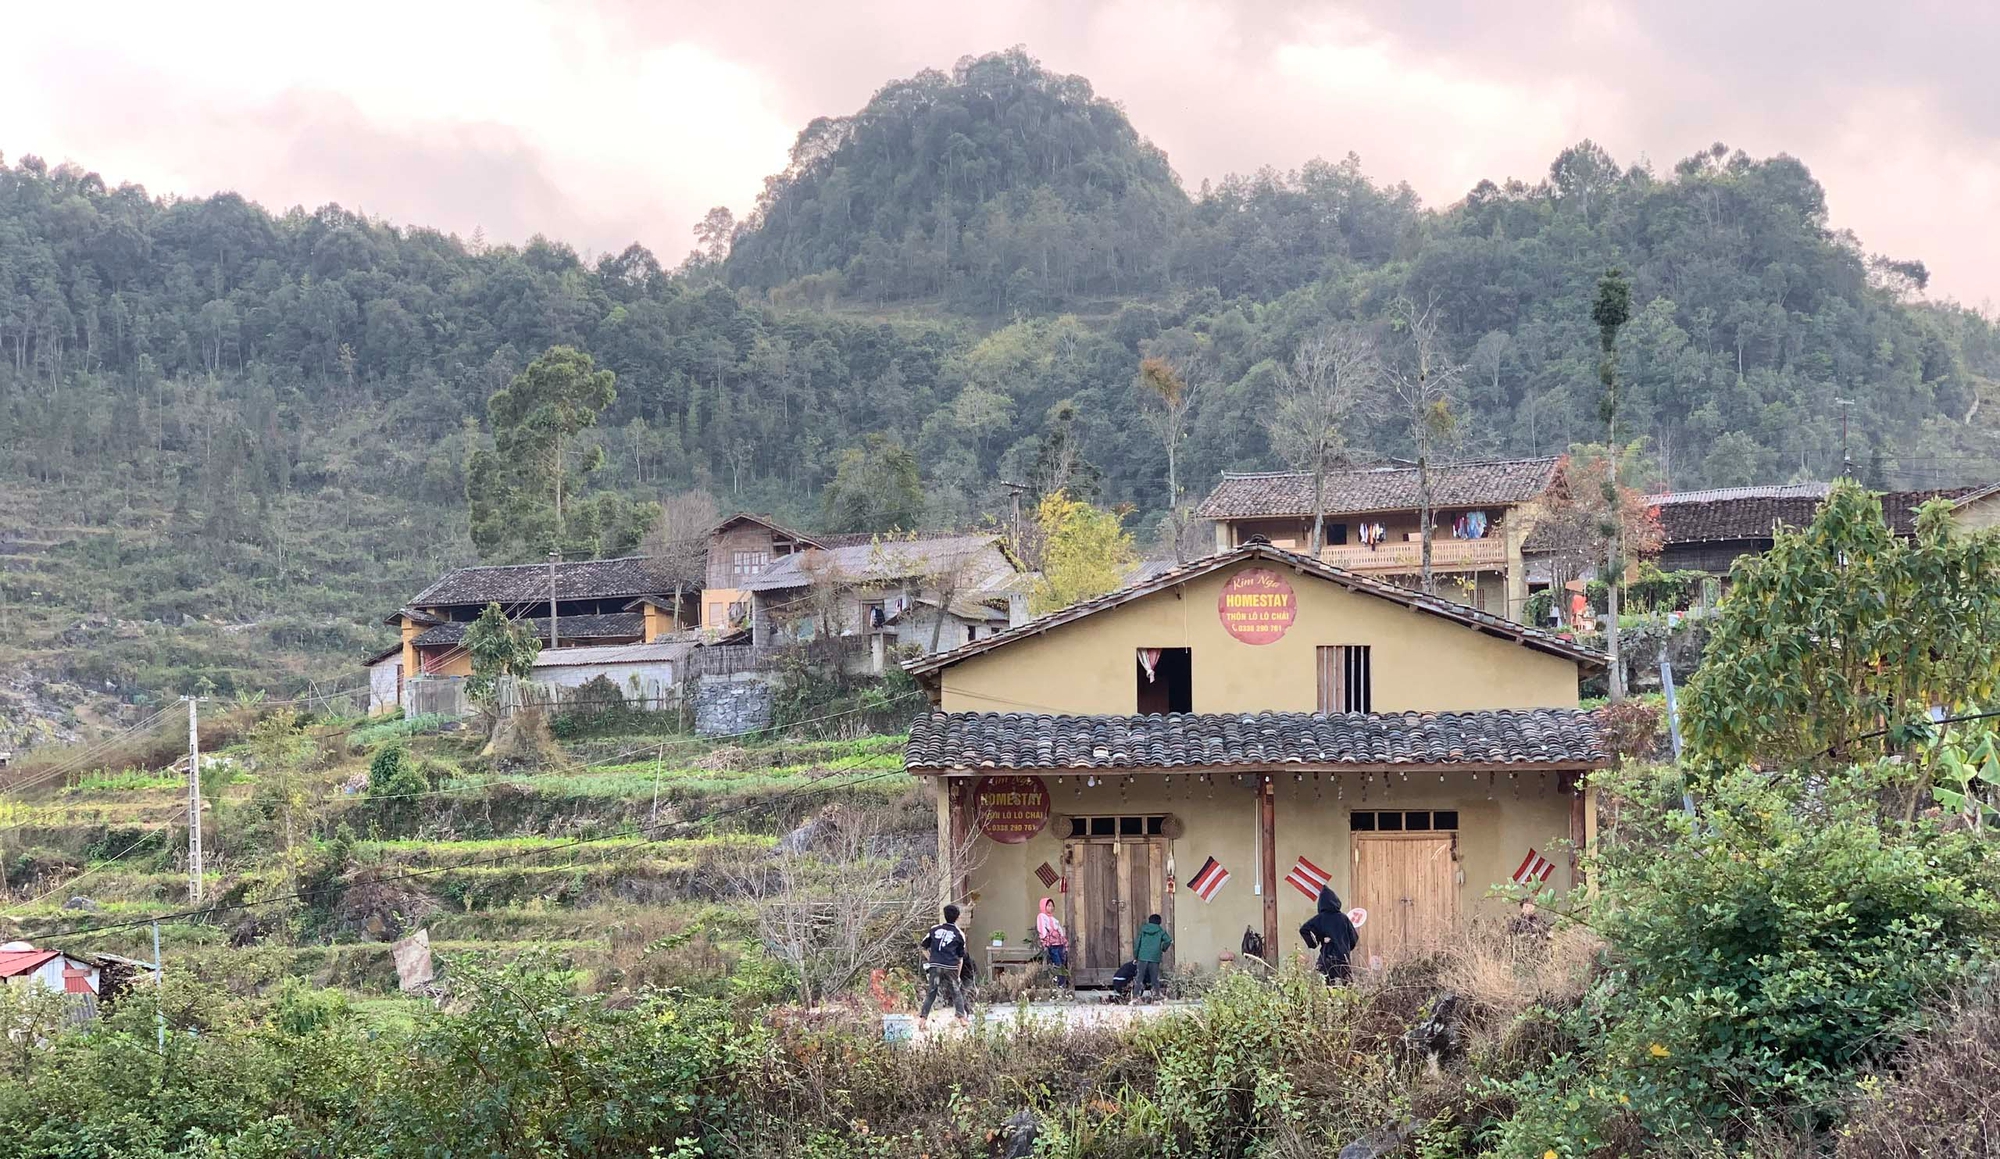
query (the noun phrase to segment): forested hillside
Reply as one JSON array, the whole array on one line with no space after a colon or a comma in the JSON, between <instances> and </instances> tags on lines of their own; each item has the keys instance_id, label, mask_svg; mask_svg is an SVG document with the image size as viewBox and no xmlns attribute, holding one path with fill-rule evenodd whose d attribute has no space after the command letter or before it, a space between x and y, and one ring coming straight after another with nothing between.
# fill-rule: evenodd
<instances>
[{"instance_id":1,"label":"forested hillside","mask_svg":"<svg viewBox=\"0 0 2000 1159\"><path fill-rule=\"evenodd\" d=\"M549 345L574 344L617 373L616 398L595 433L608 455L597 481L637 502L687 488L812 524L840 456L877 434L915 451L934 523L966 523L1005 508L998 478L1028 478L1051 443L1071 445L1097 470L1104 500L1134 503L1147 530L1166 503L1161 445L1131 420L1139 358L1171 353L1201 378L1180 476L1197 495L1221 468L1273 468L1264 431L1279 362L1318 327L1349 322L1394 340L1393 301L1436 302L1453 360L1464 363L1461 456L1545 452L1600 435L1590 292L1609 265L1632 279L1635 317L1622 338L1625 428L1647 437L1665 479L1677 487L1827 477L1840 466L1841 404L1848 399L1849 453L1867 482L1904 487L1999 477L1991 403L2000 357L1992 325L1970 310L1925 302L1921 262L1881 260L1828 226L1824 194L1801 161L1704 149L1668 170L1620 165L1588 141L1563 152L1542 179L1482 182L1455 205L1426 210L1406 187L1369 179L1355 158L1230 179L1191 195L1117 107L1016 50L889 85L857 115L814 121L742 226L712 213L699 251L673 270L638 245L615 255L581 255L556 240L500 247L328 208L273 213L230 193L178 200L26 156L0 169L0 649L33 659L33 683L68 680L128 701L187 686L197 668L223 687L278 687L348 668L387 632L376 621L440 567L472 558L464 500L466 458L485 442L484 401ZM1406 420L1380 407L1354 439L1373 456L1407 453Z\"/></svg>"}]
</instances>

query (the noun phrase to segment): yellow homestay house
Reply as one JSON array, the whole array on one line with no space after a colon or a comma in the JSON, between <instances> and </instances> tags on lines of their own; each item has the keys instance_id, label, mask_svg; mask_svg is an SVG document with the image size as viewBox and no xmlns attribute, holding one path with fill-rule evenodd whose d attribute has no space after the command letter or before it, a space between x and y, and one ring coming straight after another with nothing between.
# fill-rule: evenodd
<instances>
[{"instance_id":1,"label":"yellow homestay house","mask_svg":"<svg viewBox=\"0 0 2000 1159\"><path fill-rule=\"evenodd\" d=\"M935 786L941 847L948 851L945 893L968 911L966 930L978 941L996 931L1017 945L1032 927L1039 897L1055 896L1070 932L1079 983L1100 984L1130 955L1134 931L1154 911L1166 916L1180 963L1210 970L1258 931L1272 956L1293 952L1322 878L1352 907L1364 908L1359 963L1448 935L1472 913L1505 907L1492 891L1518 878L1569 889L1575 850L1591 840L1596 816L1583 777L1609 763L1592 716L1577 709L1579 677L1603 666L1601 655L1550 633L1260 543L1248 543L950 651L907 662L935 707L913 722L905 766Z\"/></svg>"}]
</instances>

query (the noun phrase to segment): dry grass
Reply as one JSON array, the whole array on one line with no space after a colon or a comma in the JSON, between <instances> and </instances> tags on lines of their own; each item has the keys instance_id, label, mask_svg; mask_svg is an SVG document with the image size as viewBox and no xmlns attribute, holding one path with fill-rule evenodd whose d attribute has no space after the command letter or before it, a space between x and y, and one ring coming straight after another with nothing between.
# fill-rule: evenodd
<instances>
[{"instance_id":1,"label":"dry grass","mask_svg":"<svg viewBox=\"0 0 2000 1159\"><path fill-rule=\"evenodd\" d=\"M1490 1016L1510 1018L1534 1006L1562 1006L1576 1001L1587 985L1603 942L1588 930L1571 924L1557 929L1545 940L1509 934L1501 922L1482 919L1468 925L1462 938L1441 952L1439 982Z\"/></svg>"},{"instance_id":2,"label":"dry grass","mask_svg":"<svg viewBox=\"0 0 2000 1159\"><path fill-rule=\"evenodd\" d=\"M1966 996L1942 1014L1938 1026L1914 1041L1899 1058L1894 1077L1868 1081L1850 1124L1841 1133L1835 1154L1843 1159L1914 1159L1933 1156L2000 1156L2000 1107L1992 1093L2000 1084L2000 993L1984 988Z\"/></svg>"}]
</instances>

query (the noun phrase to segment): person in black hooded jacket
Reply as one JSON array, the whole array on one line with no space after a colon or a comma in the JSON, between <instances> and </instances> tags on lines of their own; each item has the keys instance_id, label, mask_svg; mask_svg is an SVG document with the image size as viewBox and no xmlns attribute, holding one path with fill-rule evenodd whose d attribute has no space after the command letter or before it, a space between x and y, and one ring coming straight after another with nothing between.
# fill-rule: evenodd
<instances>
[{"instance_id":1,"label":"person in black hooded jacket","mask_svg":"<svg viewBox=\"0 0 2000 1159\"><path fill-rule=\"evenodd\" d=\"M1358 943L1358 934L1352 922L1342 907L1340 899L1329 887L1322 887L1318 897L1316 915L1300 927L1300 934L1307 948L1318 950L1317 969L1325 976L1328 986L1346 980L1350 975L1349 956Z\"/></svg>"}]
</instances>

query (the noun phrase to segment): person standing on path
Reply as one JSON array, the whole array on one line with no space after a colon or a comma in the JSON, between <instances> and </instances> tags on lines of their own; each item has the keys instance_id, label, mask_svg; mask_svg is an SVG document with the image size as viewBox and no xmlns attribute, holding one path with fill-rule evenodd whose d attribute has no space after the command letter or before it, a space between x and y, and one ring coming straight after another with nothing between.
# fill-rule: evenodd
<instances>
[{"instance_id":1,"label":"person standing on path","mask_svg":"<svg viewBox=\"0 0 2000 1159\"><path fill-rule=\"evenodd\" d=\"M1318 897L1316 914L1299 928L1307 949L1318 949L1317 969L1326 979L1328 985L1346 981L1350 975L1349 956L1358 943L1358 933L1348 914L1342 909L1340 899L1329 887L1322 887Z\"/></svg>"},{"instance_id":2,"label":"person standing on path","mask_svg":"<svg viewBox=\"0 0 2000 1159\"><path fill-rule=\"evenodd\" d=\"M1161 979L1161 965L1164 952L1173 945L1172 935L1161 925L1161 914L1150 914L1146 924L1140 927L1135 938L1134 958L1138 964L1138 975L1133 988L1142 1003L1150 1003L1155 995L1165 997Z\"/></svg>"},{"instance_id":3,"label":"person standing on path","mask_svg":"<svg viewBox=\"0 0 2000 1159\"><path fill-rule=\"evenodd\" d=\"M1060 920L1055 916L1054 901L1049 897L1044 897L1040 900L1036 926L1037 937L1047 963L1066 987L1074 988L1067 960L1068 943L1066 933Z\"/></svg>"},{"instance_id":4,"label":"person standing on path","mask_svg":"<svg viewBox=\"0 0 2000 1159\"><path fill-rule=\"evenodd\" d=\"M949 904L943 907L943 922L928 931L921 945L926 954L924 970L927 981L926 994L918 1016L920 1022L927 1019L941 989L949 996L957 1017L962 1021L969 1020L969 1011L962 984L967 948L965 936L955 923L960 915L959 907Z\"/></svg>"}]
</instances>

